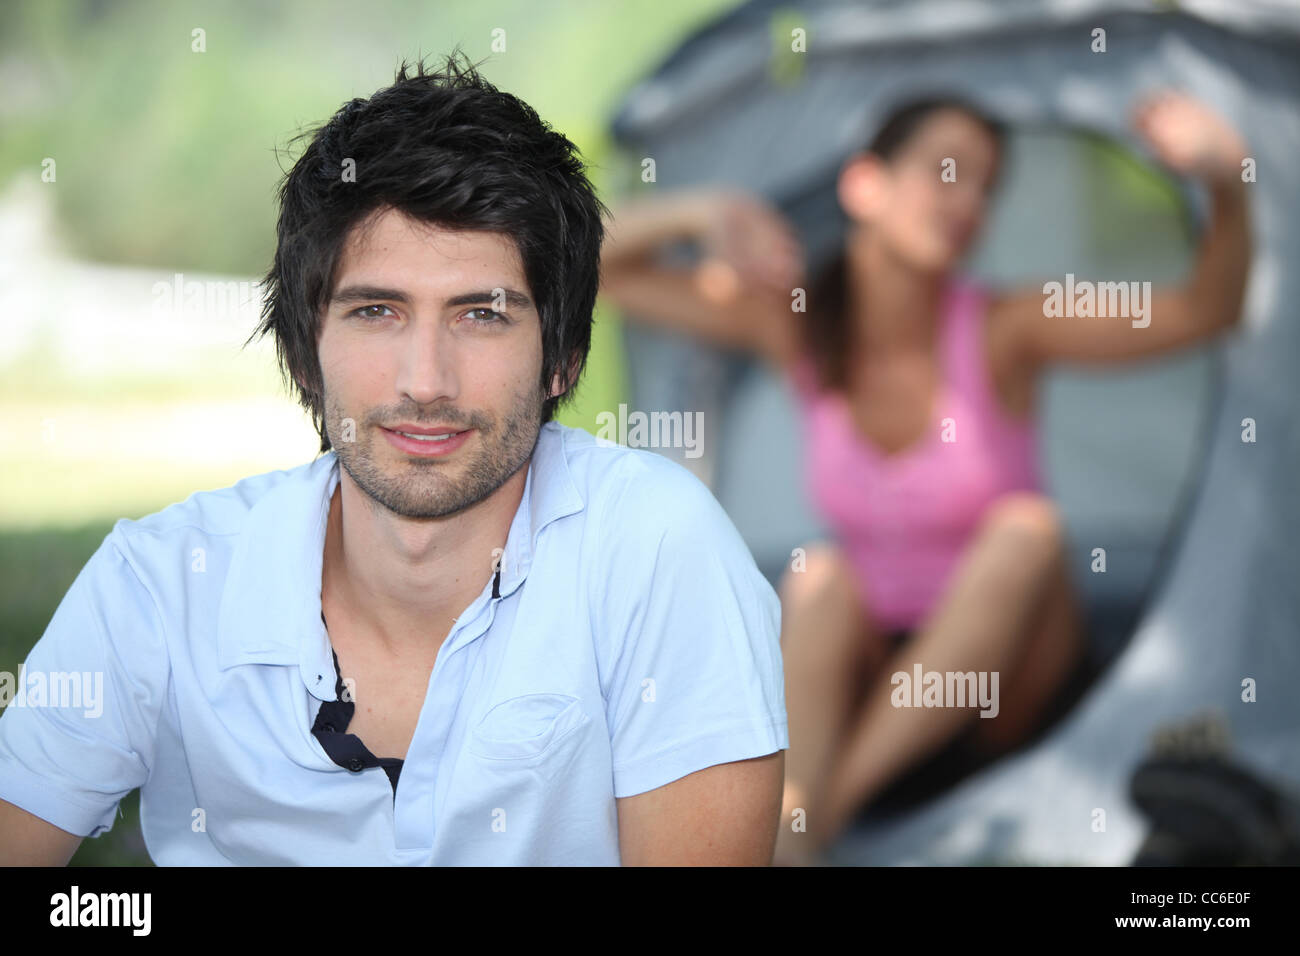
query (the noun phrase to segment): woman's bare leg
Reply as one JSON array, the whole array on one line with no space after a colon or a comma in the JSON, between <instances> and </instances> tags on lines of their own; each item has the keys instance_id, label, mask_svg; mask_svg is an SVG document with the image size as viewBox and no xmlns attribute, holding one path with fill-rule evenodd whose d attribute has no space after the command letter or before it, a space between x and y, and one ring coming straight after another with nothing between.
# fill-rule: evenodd
<instances>
[{"instance_id":1,"label":"woman's bare leg","mask_svg":"<svg viewBox=\"0 0 1300 956\"><path fill-rule=\"evenodd\" d=\"M834 840L863 805L909 768L938 750L972 720L997 727L977 730L980 740L995 751L1021 740L1082 653L1083 644L1064 557L1062 529L1054 505L1044 497L1025 493L1006 496L992 507L954 574L951 585L916 637L894 655L876 677L861 709L855 716L834 757L822 801L810 813L805 850L818 852ZM924 671L997 672L999 676L999 716L979 719L977 707L894 707L892 675L901 671L911 676L917 661Z\"/></svg>"},{"instance_id":2,"label":"woman's bare leg","mask_svg":"<svg viewBox=\"0 0 1300 956\"><path fill-rule=\"evenodd\" d=\"M1029 635L1029 645L1021 659L1000 684L1002 703L998 717L993 719L977 719L976 744L990 756L1013 750L1035 731L1055 695L1060 691L1087 652L1081 614L1065 556L1061 553L1060 560L1053 563L1041 611Z\"/></svg>"},{"instance_id":3,"label":"woman's bare leg","mask_svg":"<svg viewBox=\"0 0 1300 956\"><path fill-rule=\"evenodd\" d=\"M885 655L874 635L849 566L839 549L826 543L807 547L805 570L787 572L779 586L782 608L781 646L784 669L787 719L790 745L786 755L785 787L780 828L774 862L785 865L811 861L811 841L798 822L819 799L826 784L830 762L855 707L860 700L860 687L868 669L882 665Z\"/></svg>"}]
</instances>

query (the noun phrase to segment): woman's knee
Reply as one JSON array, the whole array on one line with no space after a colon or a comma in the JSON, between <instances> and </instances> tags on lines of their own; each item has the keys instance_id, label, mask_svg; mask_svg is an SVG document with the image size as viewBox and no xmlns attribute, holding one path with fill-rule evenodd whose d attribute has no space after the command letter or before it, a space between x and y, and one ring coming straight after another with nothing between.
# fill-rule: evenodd
<instances>
[{"instance_id":1,"label":"woman's knee","mask_svg":"<svg viewBox=\"0 0 1300 956\"><path fill-rule=\"evenodd\" d=\"M1013 543L1022 554L1050 560L1060 557L1065 545L1065 527L1058 505L1045 495L1032 492L1014 492L1002 496L990 505L983 518L983 531L985 535Z\"/></svg>"},{"instance_id":2,"label":"woman's knee","mask_svg":"<svg viewBox=\"0 0 1300 956\"><path fill-rule=\"evenodd\" d=\"M796 607L807 604L823 607L829 602L844 603L856 602L857 590L852 568L842 550L834 544L819 542L800 548L780 581L778 592L784 607Z\"/></svg>"}]
</instances>

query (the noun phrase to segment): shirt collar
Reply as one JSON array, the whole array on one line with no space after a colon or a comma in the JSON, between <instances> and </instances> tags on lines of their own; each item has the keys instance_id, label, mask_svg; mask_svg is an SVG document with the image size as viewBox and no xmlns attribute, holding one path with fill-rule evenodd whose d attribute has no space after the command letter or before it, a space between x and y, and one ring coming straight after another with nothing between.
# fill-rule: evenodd
<instances>
[{"instance_id":1,"label":"shirt collar","mask_svg":"<svg viewBox=\"0 0 1300 956\"><path fill-rule=\"evenodd\" d=\"M219 669L250 663L302 665L307 687L322 699L333 699L333 674L316 674L331 663L321 615L321 575L329 504L340 478L337 455L331 450L307 465L292 470L250 508L234 548L218 612L217 635ZM508 596L524 581L532 563L539 534L550 522L582 510L585 505L571 474L565 451L565 427L554 421L543 424L526 474L524 492L512 522L500 563L499 596Z\"/></svg>"},{"instance_id":2,"label":"shirt collar","mask_svg":"<svg viewBox=\"0 0 1300 956\"><path fill-rule=\"evenodd\" d=\"M572 477L565 450L565 427L551 420L542 426L527 473L522 498L511 525L500 564L499 596L504 597L513 592L525 579L534 557L539 534L550 522L583 510L585 503Z\"/></svg>"}]
</instances>

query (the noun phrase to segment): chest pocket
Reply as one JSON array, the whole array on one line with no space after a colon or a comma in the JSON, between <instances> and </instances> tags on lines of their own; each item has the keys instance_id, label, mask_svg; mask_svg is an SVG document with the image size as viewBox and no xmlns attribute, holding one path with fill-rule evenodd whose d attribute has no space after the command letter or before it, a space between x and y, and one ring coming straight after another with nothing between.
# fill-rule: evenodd
<instances>
[{"instance_id":1,"label":"chest pocket","mask_svg":"<svg viewBox=\"0 0 1300 956\"><path fill-rule=\"evenodd\" d=\"M532 767L545 760L561 749L563 744L590 721L579 698L556 693L541 693L517 696L495 705L469 733L465 747L478 757L501 762L503 766Z\"/></svg>"}]
</instances>

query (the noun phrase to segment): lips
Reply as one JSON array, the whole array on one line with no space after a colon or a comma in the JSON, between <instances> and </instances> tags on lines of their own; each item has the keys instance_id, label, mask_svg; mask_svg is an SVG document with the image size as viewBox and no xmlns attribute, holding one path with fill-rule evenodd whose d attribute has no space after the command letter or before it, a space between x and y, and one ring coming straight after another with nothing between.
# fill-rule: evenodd
<instances>
[{"instance_id":1,"label":"lips","mask_svg":"<svg viewBox=\"0 0 1300 956\"><path fill-rule=\"evenodd\" d=\"M451 435L466 430L452 427L430 427L411 424L400 424L392 426L384 426L389 430L409 435L422 436Z\"/></svg>"},{"instance_id":2,"label":"lips","mask_svg":"<svg viewBox=\"0 0 1300 956\"><path fill-rule=\"evenodd\" d=\"M430 434L410 433L403 430L393 430L395 434L414 440L427 442L433 444L447 441L461 432L451 432L435 434Z\"/></svg>"},{"instance_id":3,"label":"lips","mask_svg":"<svg viewBox=\"0 0 1300 956\"><path fill-rule=\"evenodd\" d=\"M430 428L423 426L404 426L400 428L381 428L387 441L397 449L407 454L422 457L437 457L451 454L469 440L474 430L468 429L459 431L445 428ZM406 429L413 427L422 428L417 432L407 432Z\"/></svg>"}]
</instances>

